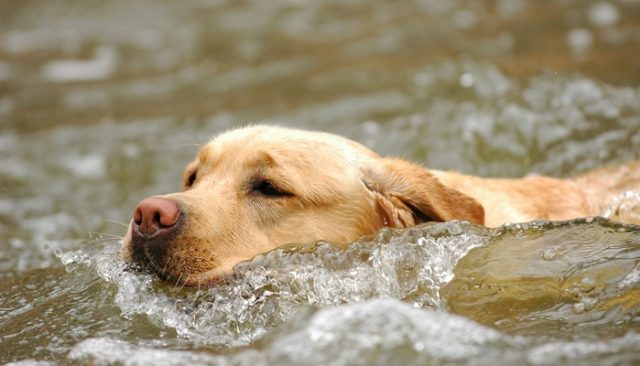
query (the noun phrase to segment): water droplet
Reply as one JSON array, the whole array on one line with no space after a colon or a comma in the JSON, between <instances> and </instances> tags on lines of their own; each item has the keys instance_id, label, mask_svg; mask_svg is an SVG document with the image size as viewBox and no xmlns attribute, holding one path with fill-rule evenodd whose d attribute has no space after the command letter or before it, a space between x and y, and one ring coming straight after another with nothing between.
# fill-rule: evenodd
<instances>
[{"instance_id":1,"label":"water droplet","mask_svg":"<svg viewBox=\"0 0 640 366\"><path fill-rule=\"evenodd\" d=\"M590 310L594 308L597 303L597 299L593 298L585 298L581 301L584 305L586 310Z\"/></svg>"},{"instance_id":2,"label":"water droplet","mask_svg":"<svg viewBox=\"0 0 640 366\"><path fill-rule=\"evenodd\" d=\"M468 73L465 73L461 75L459 81L460 85L465 88L471 87L474 83L474 79L472 75Z\"/></svg>"},{"instance_id":3,"label":"water droplet","mask_svg":"<svg viewBox=\"0 0 640 366\"><path fill-rule=\"evenodd\" d=\"M589 10L589 18L590 22L596 26L601 27L608 27L613 25L617 22L619 18L619 14L618 10L615 6L610 3L606 2L599 2L591 6Z\"/></svg>"},{"instance_id":4,"label":"water droplet","mask_svg":"<svg viewBox=\"0 0 640 366\"><path fill-rule=\"evenodd\" d=\"M592 278L586 277L580 281L579 286L579 290L584 293L590 292L594 290L596 286L596 282Z\"/></svg>"},{"instance_id":5,"label":"water droplet","mask_svg":"<svg viewBox=\"0 0 640 366\"><path fill-rule=\"evenodd\" d=\"M567 41L570 48L573 53L577 56L582 57L591 46L593 42L593 36L589 30L582 28L578 28L570 30L567 36Z\"/></svg>"},{"instance_id":6,"label":"water droplet","mask_svg":"<svg viewBox=\"0 0 640 366\"><path fill-rule=\"evenodd\" d=\"M555 248L547 248L543 250L542 254L542 258L549 261L555 259L557 255L557 250L556 252Z\"/></svg>"}]
</instances>

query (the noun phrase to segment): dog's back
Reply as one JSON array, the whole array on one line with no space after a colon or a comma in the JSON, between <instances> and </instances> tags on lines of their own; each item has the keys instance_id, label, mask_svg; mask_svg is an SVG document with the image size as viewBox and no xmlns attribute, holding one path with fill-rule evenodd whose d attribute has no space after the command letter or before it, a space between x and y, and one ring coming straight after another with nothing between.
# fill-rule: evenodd
<instances>
[{"instance_id":1,"label":"dog's back","mask_svg":"<svg viewBox=\"0 0 640 366\"><path fill-rule=\"evenodd\" d=\"M623 197L626 191L636 192L636 196L640 194L640 160L632 163L599 169L568 179L560 179L542 176L530 176L518 179L480 178L459 173L434 170L430 171L447 186L462 192L479 201L485 208L485 226L498 226L507 222L522 222L536 219L559 220L567 220L579 217L592 216L602 216L619 197ZM632 210L614 213L612 218L628 223L640 224L640 215Z\"/></svg>"}]
</instances>

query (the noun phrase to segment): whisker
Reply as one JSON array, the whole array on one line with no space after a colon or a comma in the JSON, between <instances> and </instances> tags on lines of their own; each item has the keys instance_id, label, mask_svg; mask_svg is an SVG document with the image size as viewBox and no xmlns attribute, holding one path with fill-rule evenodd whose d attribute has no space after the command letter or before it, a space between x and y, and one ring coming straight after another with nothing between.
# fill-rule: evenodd
<instances>
[{"instance_id":1,"label":"whisker","mask_svg":"<svg viewBox=\"0 0 640 366\"><path fill-rule=\"evenodd\" d=\"M169 259L165 261L164 265L161 271L161 277L163 277L164 278L166 273L167 267L172 259L173 258L169 258Z\"/></svg>"},{"instance_id":2,"label":"whisker","mask_svg":"<svg viewBox=\"0 0 640 366\"><path fill-rule=\"evenodd\" d=\"M122 242L123 237L117 235L111 234L89 233L90 237L85 243L92 246L101 245L107 243L114 243L114 244Z\"/></svg>"},{"instance_id":3,"label":"whisker","mask_svg":"<svg viewBox=\"0 0 640 366\"><path fill-rule=\"evenodd\" d=\"M177 280L176 279L176 283L174 285L174 290L179 291L180 291L181 287L179 289L178 285L181 284L182 276L183 278L184 273L181 273Z\"/></svg>"},{"instance_id":4,"label":"whisker","mask_svg":"<svg viewBox=\"0 0 640 366\"><path fill-rule=\"evenodd\" d=\"M104 239L103 237L113 238L118 239L123 239L124 237L125 236L109 233L90 232L88 233L91 235L95 235L100 237L96 239Z\"/></svg>"},{"instance_id":5,"label":"whisker","mask_svg":"<svg viewBox=\"0 0 640 366\"><path fill-rule=\"evenodd\" d=\"M120 239L110 238L105 238L103 239L95 239L89 242L89 244L98 245L98 244L111 243L119 243L120 241Z\"/></svg>"},{"instance_id":6,"label":"whisker","mask_svg":"<svg viewBox=\"0 0 640 366\"><path fill-rule=\"evenodd\" d=\"M185 147L192 147L201 148L203 144L201 143L184 143L176 145L176 147L180 148Z\"/></svg>"},{"instance_id":7,"label":"whisker","mask_svg":"<svg viewBox=\"0 0 640 366\"><path fill-rule=\"evenodd\" d=\"M123 227L128 228L129 226L129 224L127 223L125 223L111 219L105 219L105 221L122 226Z\"/></svg>"},{"instance_id":8,"label":"whisker","mask_svg":"<svg viewBox=\"0 0 640 366\"><path fill-rule=\"evenodd\" d=\"M166 279L170 278L170 276L166 276L167 270L167 266L169 266L169 262L174 258L170 258L164 262L164 266L162 266L162 268L159 273L158 276L163 279L168 278ZM156 270L159 268L154 265L153 268Z\"/></svg>"}]
</instances>

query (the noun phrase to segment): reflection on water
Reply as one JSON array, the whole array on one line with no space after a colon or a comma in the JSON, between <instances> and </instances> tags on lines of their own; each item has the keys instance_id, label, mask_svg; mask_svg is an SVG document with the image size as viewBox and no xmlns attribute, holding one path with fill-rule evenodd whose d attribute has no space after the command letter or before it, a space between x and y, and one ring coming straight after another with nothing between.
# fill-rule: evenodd
<instances>
[{"instance_id":1,"label":"reflection on water","mask_svg":"<svg viewBox=\"0 0 640 366\"><path fill-rule=\"evenodd\" d=\"M543 224L539 225L516 225L499 229L497 237L486 247L473 251L461 260L455 271L456 278L447 285L443 292L454 312L468 316L484 324L494 324L503 330L539 333L542 328L549 335L549 330L572 334L583 332L617 333L631 329L638 330L638 325L634 319L640 309L639 264L637 252L640 241L638 227L627 227L606 222L596 225L590 218L585 223L576 225ZM616 328L628 322L628 327Z\"/></svg>"},{"instance_id":2,"label":"reflection on water","mask_svg":"<svg viewBox=\"0 0 640 366\"><path fill-rule=\"evenodd\" d=\"M515 176L534 172L556 176L574 175L597 166L640 159L640 53L640 3L626 0L541 2L532 0L439 1L256 1L196 0L176 2L152 1L0 1L0 336L0 362L23 360L96 363L320 364L335 359L352 364L390 363L398 359L419 364L443 362L493 364L499 359L512 364L631 364L638 361L638 228L601 220L512 226L494 232L457 222L401 232L385 231L342 252L327 244L275 251L238 267L236 278L216 288L190 291L159 284L154 277L127 269L117 258L117 245L136 202L144 196L178 190L182 167L211 135L236 125L264 121L335 132L360 141L382 154L406 157L433 167L482 175ZM637 190L618 196L603 215L610 218L640 212Z\"/></svg>"}]
</instances>

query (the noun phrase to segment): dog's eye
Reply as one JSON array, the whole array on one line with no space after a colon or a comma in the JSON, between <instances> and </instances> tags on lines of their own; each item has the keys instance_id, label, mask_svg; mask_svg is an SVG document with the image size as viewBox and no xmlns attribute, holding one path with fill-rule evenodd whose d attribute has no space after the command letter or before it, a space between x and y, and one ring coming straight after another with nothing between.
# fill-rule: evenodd
<instances>
[{"instance_id":1,"label":"dog's eye","mask_svg":"<svg viewBox=\"0 0 640 366\"><path fill-rule=\"evenodd\" d=\"M194 172L190 174L187 180L186 185L187 188L191 188L193 185L196 179L197 175L197 171L194 171Z\"/></svg>"},{"instance_id":2,"label":"dog's eye","mask_svg":"<svg viewBox=\"0 0 640 366\"><path fill-rule=\"evenodd\" d=\"M294 195L290 193L281 189L268 180L258 180L251 184L251 192L270 197L286 197Z\"/></svg>"}]
</instances>

